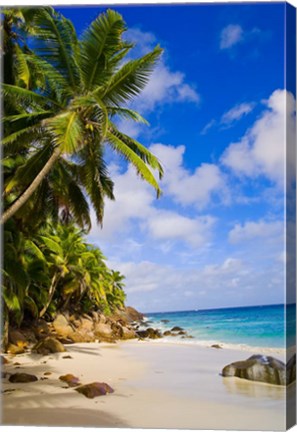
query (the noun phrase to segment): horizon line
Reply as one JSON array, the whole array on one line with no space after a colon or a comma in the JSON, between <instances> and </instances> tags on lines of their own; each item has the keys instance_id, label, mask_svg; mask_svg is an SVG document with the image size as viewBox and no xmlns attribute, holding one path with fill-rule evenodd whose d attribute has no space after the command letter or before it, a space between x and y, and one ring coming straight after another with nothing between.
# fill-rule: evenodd
<instances>
[{"instance_id":1,"label":"horizon line","mask_svg":"<svg viewBox=\"0 0 297 432\"><path fill-rule=\"evenodd\" d=\"M253 305L239 306L220 307L214 308L205 308L199 309L201 308L193 309L176 310L166 311L161 311L157 312L157 311L146 312L142 312L144 315L149 314L175 313L186 312L192 312L205 311L216 310L237 309L259 307L283 306L288 306L297 304L295 303L274 303L272 304Z\"/></svg>"}]
</instances>

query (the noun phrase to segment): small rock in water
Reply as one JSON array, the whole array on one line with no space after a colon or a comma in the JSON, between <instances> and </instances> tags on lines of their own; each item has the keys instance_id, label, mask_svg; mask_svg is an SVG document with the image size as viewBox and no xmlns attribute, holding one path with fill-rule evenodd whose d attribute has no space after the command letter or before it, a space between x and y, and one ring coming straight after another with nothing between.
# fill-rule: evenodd
<instances>
[{"instance_id":1,"label":"small rock in water","mask_svg":"<svg viewBox=\"0 0 297 432\"><path fill-rule=\"evenodd\" d=\"M75 375L69 374L65 374L67 375L60 376L59 379L64 382L66 382L69 386L70 387L75 387L79 385L80 385L79 378L74 376Z\"/></svg>"},{"instance_id":2,"label":"small rock in water","mask_svg":"<svg viewBox=\"0 0 297 432\"><path fill-rule=\"evenodd\" d=\"M109 385L105 383L95 382L89 384L78 387L75 390L88 398L92 398L100 396L105 395L108 393L113 393L114 391Z\"/></svg>"},{"instance_id":3,"label":"small rock in water","mask_svg":"<svg viewBox=\"0 0 297 432\"><path fill-rule=\"evenodd\" d=\"M171 329L172 332L177 332L185 330L184 329L178 326L176 326Z\"/></svg>"},{"instance_id":4,"label":"small rock in water","mask_svg":"<svg viewBox=\"0 0 297 432\"><path fill-rule=\"evenodd\" d=\"M214 344L210 346L213 348L220 349L222 349L222 345L221 347L219 344Z\"/></svg>"},{"instance_id":5,"label":"small rock in water","mask_svg":"<svg viewBox=\"0 0 297 432\"><path fill-rule=\"evenodd\" d=\"M34 375L29 374L25 373L15 373L17 374L12 374L9 379L10 382L15 383L26 383L38 381L38 378Z\"/></svg>"},{"instance_id":6,"label":"small rock in water","mask_svg":"<svg viewBox=\"0 0 297 432\"><path fill-rule=\"evenodd\" d=\"M172 335L171 331L168 330L163 333L164 336L168 336Z\"/></svg>"},{"instance_id":7,"label":"small rock in water","mask_svg":"<svg viewBox=\"0 0 297 432\"><path fill-rule=\"evenodd\" d=\"M69 355L61 357L64 359L72 359L74 358Z\"/></svg>"},{"instance_id":8,"label":"small rock in water","mask_svg":"<svg viewBox=\"0 0 297 432\"><path fill-rule=\"evenodd\" d=\"M166 324L167 323L171 322L167 319L162 319L161 322Z\"/></svg>"}]
</instances>

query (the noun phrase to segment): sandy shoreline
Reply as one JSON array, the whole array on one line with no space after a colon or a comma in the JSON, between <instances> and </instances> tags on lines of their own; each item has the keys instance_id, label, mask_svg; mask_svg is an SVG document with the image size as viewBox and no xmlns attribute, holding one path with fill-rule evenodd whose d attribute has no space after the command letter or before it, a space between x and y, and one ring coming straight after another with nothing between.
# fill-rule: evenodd
<instances>
[{"instance_id":1,"label":"sandy shoreline","mask_svg":"<svg viewBox=\"0 0 297 432\"><path fill-rule=\"evenodd\" d=\"M227 349L216 349L191 345L159 344L148 342L131 341L114 344L83 343L66 346L68 352L44 356L26 354L14 357L13 361L2 369L7 373L23 372L35 374L40 380L27 384L13 384L8 382L8 377L3 379L2 392L3 424L9 425L72 426L155 428L279 430L285 430L285 391L283 387L250 382L236 378L224 378L219 375L225 365L233 361L245 359L252 353ZM58 377L68 373L78 376L83 384L97 381L109 383L114 389L115 393L89 400L71 388L67 388ZM282 359L281 355L275 354L275 357ZM44 372L52 372L45 377ZM62 358L69 355L73 358ZM14 365L17 361L20 365Z\"/></svg>"}]
</instances>

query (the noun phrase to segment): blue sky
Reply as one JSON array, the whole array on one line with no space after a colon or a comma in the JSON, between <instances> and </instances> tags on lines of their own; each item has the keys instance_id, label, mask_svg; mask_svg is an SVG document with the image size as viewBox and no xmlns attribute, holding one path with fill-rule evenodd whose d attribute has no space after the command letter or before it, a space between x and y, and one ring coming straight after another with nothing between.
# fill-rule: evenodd
<instances>
[{"instance_id":1,"label":"blue sky","mask_svg":"<svg viewBox=\"0 0 297 432\"><path fill-rule=\"evenodd\" d=\"M263 4L131 6L113 7L123 15L128 27L126 38L137 44L133 56L142 55L159 43L164 49L164 53L144 92L132 105L150 121L150 127L126 122L119 125L123 130L150 148L160 159L164 166L165 176L161 183L164 195L157 201L153 190L137 177L133 168L125 164L118 158L108 153L109 168L115 183L116 202L106 202L104 229L94 226L88 238L100 246L108 259L108 263L126 275L127 302L145 312L279 303L284 301L284 185L285 143L284 126L286 120L288 138L294 135L294 96L285 89L284 64L284 25L285 3ZM59 7L60 11L72 20L79 34L105 8L91 7Z\"/></svg>"}]
</instances>

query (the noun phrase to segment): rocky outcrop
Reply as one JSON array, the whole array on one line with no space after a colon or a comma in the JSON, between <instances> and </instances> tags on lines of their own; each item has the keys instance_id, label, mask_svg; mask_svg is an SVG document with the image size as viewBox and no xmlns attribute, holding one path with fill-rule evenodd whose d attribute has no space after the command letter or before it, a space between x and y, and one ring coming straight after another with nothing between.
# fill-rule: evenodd
<instances>
[{"instance_id":1,"label":"rocky outcrop","mask_svg":"<svg viewBox=\"0 0 297 432\"><path fill-rule=\"evenodd\" d=\"M122 330L122 334L121 338L124 340L134 339L136 336L136 334L134 330L130 328L126 327L123 327Z\"/></svg>"},{"instance_id":2,"label":"rocky outcrop","mask_svg":"<svg viewBox=\"0 0 297 432\"><path fill-rule=\"evenodd\" d=\"M105 383L96 382L88 384L75 388L76 391L82 394L88 398L92 398L100 396L105 395L108 393L113 393L114 391L109 385Z\"/></svg>"},{"instance_id":3,"label":"rocky outcrop","mask_svg":"<svg viewBox=\"0 0 297 432\"><path fill-rule=\"evenodd\" d=\"M62 314L58 314L52 324L53 328L59 337L63 337L66 338L71 337L75 331L75 327L71 325L70 324L68 319Z\"/></svg>"},{"instance_id":4,"label":"rocky outcrop","mask_svg":"<svg viewBox=\"0 0 297 432\"><path fill-rule=\"evenodd\" d=\"M9 378L9 381L12 383L26 383L38 381L38 378L34 375L29 374L25 373L14 373L16 374L12 374Z\"/></svg>"},{"instance_id":5,"label":"rocky outcrop","mask_svg":"<svg viewBox=\"0 0 297 432\"><path fill-rule=\"evenodd\" d=\"M28 345L33 346L34 351L45 355L51 352L61 352L60 350L54 351L50 341L49 343L47 338L53 338L62 344L67 344L85 342L114 342L117 340L124 340L136 338L136 329L139 324L143 320L144 316L132 307L128 307L118 311L110 316L106 316L99 311L93 311L88 314L80 314L76 312L65 311L57 314L52 322L47 322L43 319L39 319L29 325L26 322L26 327L19 329L10 329L9 335L10 339L6 351L14 355L24 353Z\"/></svg>"},{"instance_id":6,"label":"rocky outcrop","mask_svg":"<svg viewBox=\"0 0 297 432\"><path fill-rule=\"evenodd\" d=\"M237 377L255 381L278 385L288 385L296 379L296 358L292 357L287 364L287 366L281 361L270 356L254 355L244 361L238 361L230 364L224 367L222 373L223 377Z\"/></svg>"},{"instance_id":7,"label":"rocky outcrop","mask_svg":"<svg viewBox=\"0 0 297 432\"><path fill-rule=\"evenodd\" d=\"M97 338L99 338L99 340L106 341L112 340L114 339L113 335L113 331L110 324L103 323L99 323L95 325L94 333Z\"/></svg>"},{"instance_id":8,"label":"rocky outcrop","mask_svg":"<svg viewBox=\"0 0 297 432\"><path fill-rule=\"evenodd\" d=\"M52 337L46 337L45 339L41 340L32 348L32 352L39 353L37 354L47 355L51 353L63 352L67 351L66 350L64 346L61 342L56 339Z\"/></svg>"},{"instance_id":9,"label":"rocky outcrop","mask_svg":"<svg viewBox=\"0 0 297 432\"><path fill-rule=\"evenodd\" d=\"M136 337L135 332L130 324L127 324L127 320L123 320L121 316L116 315L116 316L107 317L97 312L93 311L90 315L84 315L81 317L74 315L67 316L67 314L58 314L52 325L55 336L61 341L69 342L93 342L97 340L100 342L113 342L119 339L131 339Z\"/></svg>"},{"instance_id":10,"label":"rocky outcrop","mask_svg":"<svg viewBox=\"0 0 297 432\"><path fill-rule=\"evenodd\" d=\"M162 336L161 332L157 329L151 328L151 327L144 330L142 330L136 331L136 335L140 338L142 339L146 338L153 339L158 339L162 337Z\"/></svg>"}]
</instances>

